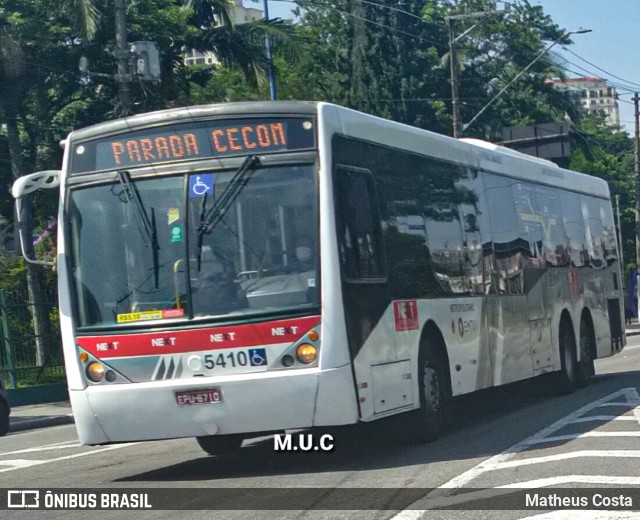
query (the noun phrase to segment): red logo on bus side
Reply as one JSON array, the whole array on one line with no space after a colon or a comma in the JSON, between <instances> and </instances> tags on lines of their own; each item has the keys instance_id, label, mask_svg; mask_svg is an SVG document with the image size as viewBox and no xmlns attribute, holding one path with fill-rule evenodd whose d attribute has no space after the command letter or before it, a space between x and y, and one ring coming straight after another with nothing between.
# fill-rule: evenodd
<instances>
[{"instance_id":1,"label":"red logo on bus side","mask_svg":"<svg viewBox=\"0 0 640 520\"><path fill-rule=\"evenodd\" d=\"M580 291L580 274L576 271L567 271L567 284L569 292L573 294L578 294Z\"/></svg>"},{"instance_id":2,"label":"red logo on bus side","mask_svg":"<svg viewBox=\"0 0 640 520\"><path fill-rule=\"evenodd\" d=\"M406 300L402 301L394 301L394 308L395 328L396 332L413 330L417 330L419 327L417 304L416 300Z\"/></svg>"}]
</instances>

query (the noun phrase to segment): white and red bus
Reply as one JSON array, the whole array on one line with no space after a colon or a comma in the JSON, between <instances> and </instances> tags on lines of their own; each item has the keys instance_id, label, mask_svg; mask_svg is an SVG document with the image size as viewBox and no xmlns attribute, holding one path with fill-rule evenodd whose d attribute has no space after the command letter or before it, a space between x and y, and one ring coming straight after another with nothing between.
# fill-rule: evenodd
<instances>
[{"instance_id":1,"label":"white and red bus","mask_svg":"<svg viewBox=\"0 0 640 520\"><path fill-rule=\"evenodd\" d=\"M603 180L559 168L552 163L480 141L454 139L329 104L310 102L252 102L182 108L135 116L75 131L67 137L62 171L36 173L17 180L12 191L17 199L40 187L60 187L57 253L60 313L69 392L80 440L84 445L194 436L209 454L237 449L245 438L268 432L356 423L407 412L418 440L431 440L440 433L452 397L553 372L563 392L586 383L593 372L593 360L619 352L625 344L619 255L608 187Z\"/></svg>"}]
</instances>

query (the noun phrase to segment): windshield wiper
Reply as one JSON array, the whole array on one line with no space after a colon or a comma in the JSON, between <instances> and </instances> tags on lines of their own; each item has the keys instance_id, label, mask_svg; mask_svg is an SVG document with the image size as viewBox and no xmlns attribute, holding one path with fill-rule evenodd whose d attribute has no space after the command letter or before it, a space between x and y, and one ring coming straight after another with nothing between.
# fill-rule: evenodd
<instances>
[{"instance_id":1,"label":"windshield wiper","mask_svg":"<svg viewBox=\"0 0 640 520\"><path fill-rule=\"evenodd\" d=\"M157 289L159 285L159 248L154 207L151 208L151 217L149 218L139 193L135 185L131 180L130 173L124 169L117 172L119 181L122 187L121 200L127 203L132 202L136 209L136 218L145 246L152 249L152 254L154 281L155 288Z\"/></svg>"},{"instance_id":2,"label":"windshield wiper","mask_svg":"<svg viewBox=\"0 0 640 520\"><path fill-rule=\"evenodd\" d=\"M197 256L198 270L200 270L203 238L205 234L210 234L223 217L226 211L236 199L244 187L250 179L250 174L256 169L262 166L261 162L257 156L249 155L235 173L220 196L208 211L206 209L206 193L204 194L201 206L200 217L200 221L197 229L198 237L198 247Z\"/></svg>"},{"instance_id":3,"label":"windshield wiper","mask_svg":"<svg viewBox=\"0 0 640 520\"><path fill-rule=\"evenodd\" d=\"M197 265L198 273L201 269L202 246L204 233L200 231L200 227L199 226L198 231L197 256ZM200 225L201 226L206 214L206 210L207 192L205 192L203 196L201 206L199 220L200 218Z\"/></svg>"}]
</instances>

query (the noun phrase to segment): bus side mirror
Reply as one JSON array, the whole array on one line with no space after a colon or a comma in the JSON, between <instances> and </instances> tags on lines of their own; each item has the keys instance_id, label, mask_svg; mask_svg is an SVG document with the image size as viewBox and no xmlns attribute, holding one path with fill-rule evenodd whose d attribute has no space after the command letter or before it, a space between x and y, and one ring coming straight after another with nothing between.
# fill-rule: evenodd
<instances>
[{"instance_id":1,"label":"bus side mirror","mask_svg":"<svg viewBox=\"0 0 640 520\"><path fill-rule=\"evenodd\" d=\"M30 220L32 212L23 205L22 200L24 196L41 188L55 188L59 186L60 182L61 171L57 170L47 170L20 177L14 183L11 191L13 196L16 200L16 216L18 223L20 245L22 254L26 261L30 263L51 266L55 265L55 262L44 261L40 261L30 257L29 252L33 251L32 244L32 237L30 231L32 228Z\"/></svg>"}]
</instances>

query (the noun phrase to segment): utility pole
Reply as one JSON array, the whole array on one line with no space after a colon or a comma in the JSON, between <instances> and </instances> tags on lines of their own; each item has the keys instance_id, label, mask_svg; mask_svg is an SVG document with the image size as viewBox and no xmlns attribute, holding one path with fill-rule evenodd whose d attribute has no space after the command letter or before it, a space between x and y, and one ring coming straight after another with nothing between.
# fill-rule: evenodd
<instances>
[{"instance_id":1,"label":"utility pole","mask_svg":"<svg viewBox=\"0 0 640 520\"><path fill-rule=\"evenodd\" d=\"M123 117L129 115L131 102L131 76L129 68L130 53L127 42L126 15L126 11L125 0L114 0L115 12L115 26L116 48L115 56L117 63L117 68L118 72L116 78L119 84L119 94L121 105L121 110L120 115Z\"/></svg>"},{"instance_id":2,"label":"utility pole","mask_svg":"<svg viewBox=\"0 0 640 520\"><path fill-rule=\"evenodd\" d=\"M622 237L620 215L620 194L615 194L616 206L617 223L618 231L618 249L619 261L622 268L624 274L624 263L623 254ZM624 288L624 279L622 285Z\"/></svg>"},{"instance_id":3,"label":"utility pole","mask_svg":"<svg viewBox=\"0 0 640 520\"><path fill-rule=\"evenodd\" d=\"M453 127L453 137L458 138L461 134L462 127L460 117L458 93L457 70L457 64L455 43L478 26L480 22L475 24L456 38L454 31L454 21L458 20L475 19L484 18L491 15L509 12L510 8L510 4L505 2L505 8L498 10L490 10L479 12L458 15L454 15L446 17L448 25L449 51L451 86L452 119Z\"/></svg>"},{"instance_id":4,"label":"utility pole","mask_svg":"<svg viewBox=\"0 0 640 520\"><path fill-rule=\"evenodd\" d=\"M542 51L523 69L504 86L468 123L462 126L462 130L463 132L473 124L494 102L540 59L549 52L551 48L564 39L573 34L582 34L592 32L592 29L577 29L579 30L570 31L561 35L550 45Z\"/></svg>"},{"instance_id":5,"label":"utility pole","mask_svg":"<svg viewBox=\"0 0 640 520\"><path fill-rule=\"evenodd\" d=\"M634 163L635 177L635 219L636 241L636 281L637 283L638 272L640 265L640 119L639 104L640 98L637 91L632 99L634 103L635 135L634 142L634 152L635 159ZM636 283L636 290L638 295L640 296L640 289Z\"/></svg>"},{"instance_id":6,"label":"utility pole","mask_svg":"<svg viewBox=\"0 0 640 520\"><path fill-rule=\"evenodd\" d=\"M273 53L270 36L267 33L265 36L265 43L267 58L267 71L270 89L271 100L276 100L277 98L276 86L274 74L273 61ZM264 6L264 18L265 22L269 22L268 0L264 0L263 4Z\"/></svg>"},{"instance_id":7,"label":"utility pole","mask_svg":"<svg viewBox=\"0 0 640 520\"><path fill-rule=\"evenodd\" d=\"M456 68L457 62L455 47L455 38L453 24L453 18L447 17L449 36L449 56L450 66L451 88L452 117L453 131L453 137L458 138L460 134L460 118L458 100L457 72Z\"/></svg>"}]
</instances>

